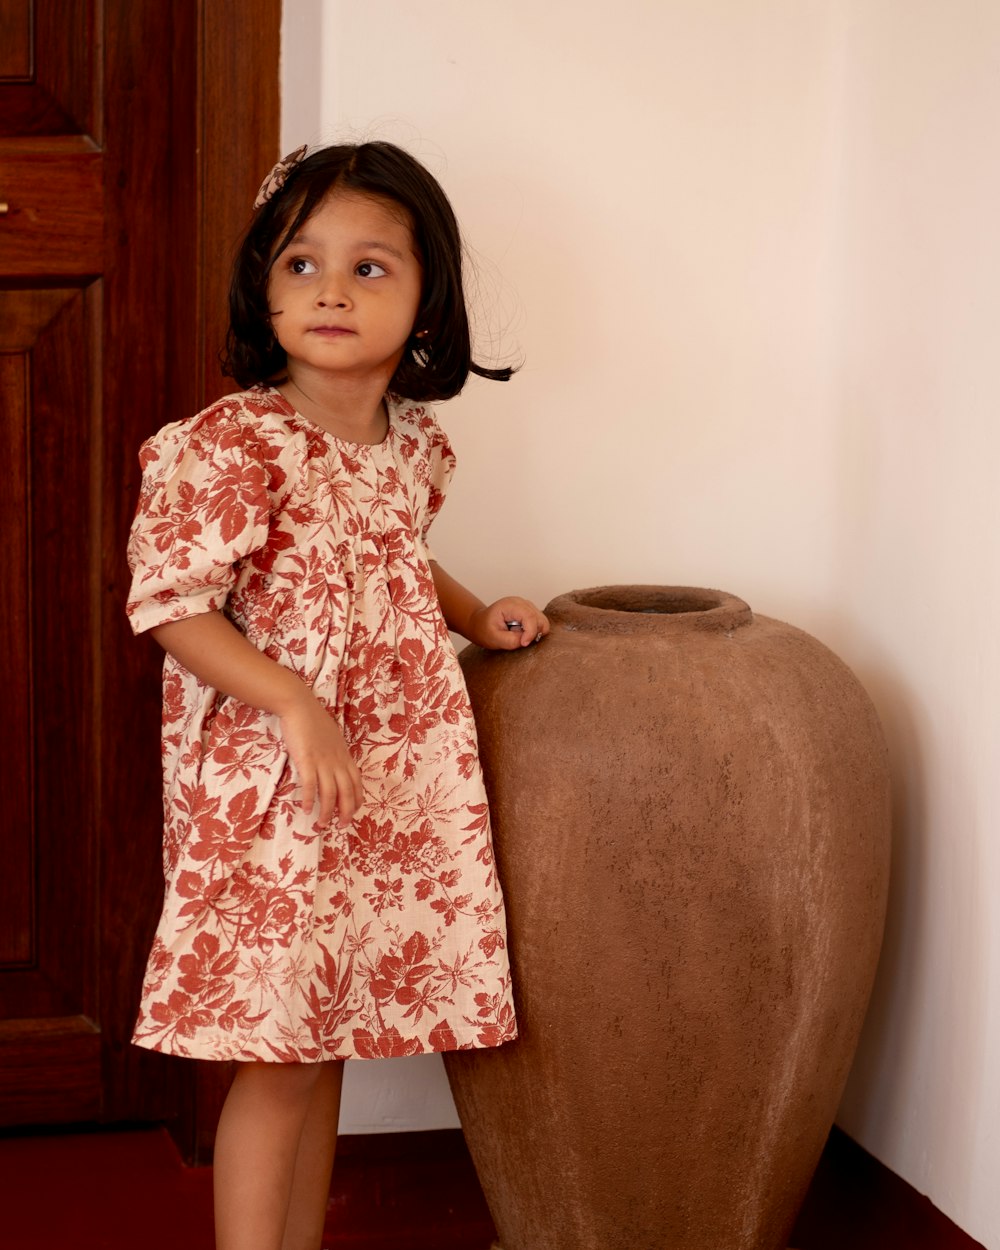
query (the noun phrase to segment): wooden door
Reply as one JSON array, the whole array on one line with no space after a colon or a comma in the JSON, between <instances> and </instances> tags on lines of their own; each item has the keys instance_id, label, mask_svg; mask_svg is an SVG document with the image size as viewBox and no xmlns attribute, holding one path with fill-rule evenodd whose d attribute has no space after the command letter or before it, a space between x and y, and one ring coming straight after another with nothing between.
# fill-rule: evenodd
<instances>
[{"instance_id":1,"label":"wooden door","mask_svg":"<svg viewBox=\"0 0 1000 1250\"><path fill-rule=\"evenodd\" d=\"M216 366L228 263L261 172L276 154L279 0L0 0L0 499L2 503L0 657L5 692L0 784L0 1125L169 1119L189 1149L197 1131L198 1088L214 1088L192 1065L128 1046L143 966L161 895L157 656L153 643L132 640L124 616L124 544L138 485L136 454L140 441L166 421L192 413L227 387Z\"/></svg>"}]
</instances>

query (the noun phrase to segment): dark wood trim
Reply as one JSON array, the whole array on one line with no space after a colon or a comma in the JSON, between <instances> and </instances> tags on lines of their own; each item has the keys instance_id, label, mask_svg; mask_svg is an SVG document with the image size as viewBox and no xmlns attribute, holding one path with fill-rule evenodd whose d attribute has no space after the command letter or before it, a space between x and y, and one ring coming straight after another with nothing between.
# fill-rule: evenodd
<instances>
[{"instance_id":1,"label":"dark wood trim","mask_svg":"<svg viewBox=\"0 0 1000 1250\"><path fill-rule=\"evenodd\" d=\"M105 0L101 7L103 60L102 89L106 262L103 286L103 382L94 437L95 515L100 517L94 598L101 625L93 663L98 692L100 868L100 979L98 1011L105 1047L105 1096L102 1120L169 1119L190 1104L191 1074L164 1058L129 1045L146 954L155 925L154 902L162 891L160 770L159 765L159 661L151 645L134 641L123 612L130 578L123 553L140 483L137 455L139 443L172 417L178 381L192 366L174 347L172 289L177 274L197 263L175 201L175 152L193 145L194 136L181 134L174 115L194 80L168 56L175 22L191 0L167 6L148 0ZM123 900L143 900L141 923L137 928L134 907L123 906Z\"/></svg>"},{"instance_id":2,"label":"dark wood trim","mask_svg":"<svg viewBox=\"0 0 1000 1250\"><path fill-rule=\"evenodd\" d=\"M17 1124L25 1118L38 1122L60 1123L68 1118L84 1120L97 1117L100 1109L97 1092L100 1088L101 1042L99 1031L87 1017L76 1017L0 1022L0 1043L4 1045L5 1061L0 1067L0 1098L5 1122ZM58 1085L53 1087L52 1072L57 1068L62 1075Z\"/></svg>"},{"instance_id":3,"label":"dark wood trim","mask_svg":"<svg viewBox=\"0 0 1000 1250\"><path fill-rule=\"evenodd\" d=\"M222 377L218 357L228 323L228 294L230 270L237 243L250 218L253 202L262 179L279 156L280 98L279 71L281 0L200 0L199 128L199 274L198 325L203 399L206 403L235 388L232 379Z\"/></svg>"}]
</instances>

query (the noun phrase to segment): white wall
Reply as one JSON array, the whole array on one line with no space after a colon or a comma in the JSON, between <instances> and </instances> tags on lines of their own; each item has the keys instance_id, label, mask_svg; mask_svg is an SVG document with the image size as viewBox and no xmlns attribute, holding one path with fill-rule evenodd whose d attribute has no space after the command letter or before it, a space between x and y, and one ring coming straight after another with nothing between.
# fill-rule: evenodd
<instances>
[{"instance_id":1,"label":"white wall","mask_svg":"<svg viewBox=\"0 0 1000 1250\"><path fill-rule=\"evenodd\" d=\"M861 1055L841 1113L841 1124L988 1247L1000 1247L1000 1141L1000 857L997 834L1000 823L1000 647L994 622L1000 613L1000 422L1000 152L995 137L1000 105L1000 6L993 0L963 0L945 5L930 0L859 0L848 7L845 68L845 265L837 378L840 498L836 519L838 592L854 618L832 638L860 667L880 707L896 758L899 826L889 929L881 976Z\"/></svg>"},{"instance_id":2,"label":"white wall","mask_svg":"<svg viewBox=\"0 0 1000 1250\"><path fill-rule=\"evenodd\" d=\"M1000 219L1000 5L994 0L629 0L612 5L546 0L286 0L284 148L309 140L385 136L409 148L442 179L478 259L482 356L524 355L524 370L507 386L476 381L441 413L460 455L460 471L435 541L452 570L488 597L512 589L545 601L564 589L618 580L720 586L815 633L853 665L876 699L892 745L899 799L896 860L887 945L872 1012L841 1116L842 1126L986 1245L1000 1248L999 1146L1000 1050L998 808L997 656L999 423ZM344 1131L455 1123L437 1060L350 1065Z\"/></svg>"}]
</instances>

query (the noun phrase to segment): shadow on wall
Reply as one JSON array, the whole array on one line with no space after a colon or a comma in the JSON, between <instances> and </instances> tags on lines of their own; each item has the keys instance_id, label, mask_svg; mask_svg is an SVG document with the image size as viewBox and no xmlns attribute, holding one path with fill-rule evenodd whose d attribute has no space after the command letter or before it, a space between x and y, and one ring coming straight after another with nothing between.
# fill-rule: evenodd
<instances>
[{"instance_id":1,"label":"shadow on wall","mask_svg":"<svg viewBox=\"0 0 1000 1250\"><path fill-rule=\"evenodd\" d=\"M937 829L931 799L921 710L914 694L895 678L890 660L858 673L878 710L889 746L893 788L893 843L888 912L883 948L868 1015L837 1123L877 1157L890 1154L893 1161L918 1159L927 1149L927 1122L917 1123L912 1091L922 1072L934 1071L934 1086L928 1093L935 1138L945 1141L968 1140L969 1090L978 1086L984 1063L986 989L982 964L966 955L982 949L982 886L963 846L964 855L952 855L949 846L961 840L969 826ZM932 909L943 887L956 904L955 918L960 934L943 950ZM949 1010L929 1018L928 987L948 985ZM961 1035L963 1061L960 1071L953 1040ZM934 883L932 873L951 873L949 881ZM908 1178L919 1187L922 1178L911 1173ZM956 783L956 790L968 796L971 790ZM969 1047L974 1048L974 1061L968 1062Z\"/></svg>"}]
</instances>

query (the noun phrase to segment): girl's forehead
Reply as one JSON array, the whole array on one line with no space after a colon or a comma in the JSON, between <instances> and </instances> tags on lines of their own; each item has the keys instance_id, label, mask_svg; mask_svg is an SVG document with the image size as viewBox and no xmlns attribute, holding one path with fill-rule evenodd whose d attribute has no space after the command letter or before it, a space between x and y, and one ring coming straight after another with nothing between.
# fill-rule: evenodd
<instances>
[{"instance_id":1,"label":"girl's forehead","mask_svg":"<svg viewBox=\"0 0 1000 1250\"><path fill-rule=\"evenodd\" d=\"M335 223L346 222L361 224L365 221L404 230L412 242L413 230L412 217L405 207L389 198L352 190L341 190L335 187L325 195L300 228L300 233L308 229L311 222L318 218Z\"/></svg>"},{"instance_id":2,"label":"girl's forehead","mask_svg":"<svg viewBox=\"0 0 1000 1250\"><path fill-rule=\"evenodd\" d=\"M324 241L341 243L346 239L359 245L380 242L397 255L410 254L423 264L410 213L405 206L387 197L355 190L332 187L298 225L293 225L301 211L302 201L290 208L284 229L275 242L270 256L269 267L291 246L324 246Z\"/></svg>"}]
</instances>

